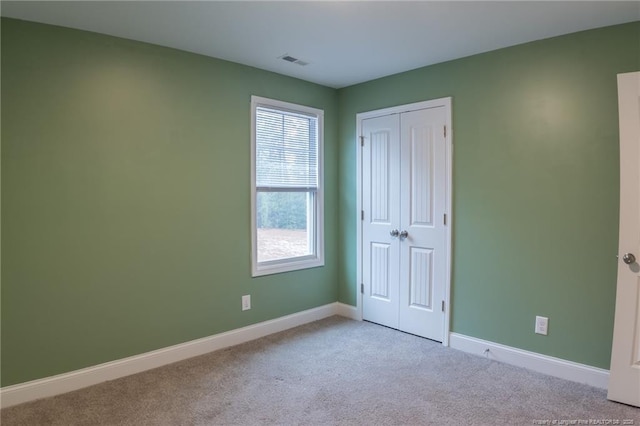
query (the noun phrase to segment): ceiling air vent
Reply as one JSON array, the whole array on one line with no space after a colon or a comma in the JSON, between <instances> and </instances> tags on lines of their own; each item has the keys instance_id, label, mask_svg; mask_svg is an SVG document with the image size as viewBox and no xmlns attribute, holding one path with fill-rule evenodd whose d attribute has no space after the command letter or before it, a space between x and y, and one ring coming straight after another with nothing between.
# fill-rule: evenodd
<instances>
[{"instance_id":1,"label":"ceiling air vent","mask_svg":"<svg viewBox=\"0 0 640 426\"><path fill-rule=\"evenodd\" d=\"M301 66L305 66L309 64L309 62L306 62L294 57L287 54L286 54L278 58L288 62L294 63Z\"/></svg>"}]
</instances>

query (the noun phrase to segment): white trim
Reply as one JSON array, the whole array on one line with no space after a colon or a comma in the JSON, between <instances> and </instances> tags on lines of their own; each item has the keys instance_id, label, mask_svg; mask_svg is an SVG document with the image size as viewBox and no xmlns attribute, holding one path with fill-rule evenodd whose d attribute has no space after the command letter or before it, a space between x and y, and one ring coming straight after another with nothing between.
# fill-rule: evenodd
<instances>
[{"instance_id":1,"label":"white trim","mask_svg":"<svg viewBox=\"0 0 640 426\"><path fill-rule=\"evenodd\" d=\"M355 320L362 320L360 313L356 307L351 305L344 304L340 302L336 302L336 315L340 315L340 316Z\"/></svg>"},{"instance_id":2,"label":"white trim","mask_svg":"<svg viewBox=\"0 0 640 426\"><path fill-rule=\"evenodd\" d=\"M446 127L447 131L445 139L446 159L446 205L447 225L445 228L446 248L446 266L445 289L444 300L445 298L445 312L444 323L443 346L449 346L451 301L451 282L452 260L453 253L452 250L452 230L454 221L452 205L453 191L453 140L452 111L452 97L443 98L446 114Z\"/></svg>"},{"instance_id":3,"label":"white trim","mask_svg":"<svg viewBox=\"0 0 640 426\"><path fill-rule=\"evenodd\" d=\"M363 318L363 305L361 289L362 279L362 230L361 211L363 210L362 197L362 149L360 141L362 123L365 119L429 108L445 107L447 135L445 139L446 149L446 204L447 224L445 228L447 250L445 288L445 314L442 346L449 346L451 298L452 238L453 217L452 210L453 186L452 180L453 160L452 98L450 97L442 98L386 108L378 110L359 113L356 114L356 147L357 199L356 211L357 215L357 240L356 307L359 321Z\"/></svg>"},{"instance_id":4,"label":"white trim","mask_svg":"<svg viewBox=\"0 0 640 426\"><path fill-rule=\"evenodd\" d=\"M353 313L350 306L335 302L315 308L203 338L129 357L70 372L0 388L0 408L3 408L38 399L57 395L137 373L242 343L335 315L342 315L350 318Z\"/></svg>"},{"instance_id":5,"label":"white trim","mask_svg":"<svg viewBox=\"0 0 640 426\"><path fill-rule=\"evenodd\" d=\"M578 363L537 353L515 348L492 342L456 333L450 333L450 347L462 351L520 367L567 380L573 381L604 389L608 388L609 371L607 370ZM489 352L485 353L488 348Z\"/></svg>"},{"instance_id":6,"label":"white trim","mask_svg":"<svg viewBox=\"0 0 640 426\"><path fill-rule=\"evenodd\" d=\"M5 387L0 389L0 409L42 398L49 397L134 374L249 341L311 322L336 315L361 321L361 314L357 307L337 302L267 321L138 355L54 376ZM535 371L605 389L608 385L609 371L527 351L451 332L449 341L452 348L483 357L485 349L489 349L489 358Z\"/></svg>"},{"instance_id":7,"label":"white trim","mask_svg":"<svg viewBox=\"0 0 640 426\"><path fill-rule=\"evenodd\" d=\"M355 139L356 149L356 175L357 179L356 212L356 238L357 236L356 245L356 308L359 321L363 319L363 296L361 288L363 284L362 261L363 252L362 241L362 213L363 209L362 192L362 162L361 131L363 116L364 113L358 113L356 116L356 135Z\"/></svg>"},{"instance_id":8,"label":"white trim","mask_svg":"<svg viewBox=\"0 0 640 426\"><path fill-rule=\"evenodd\" d=\"M251 255L252 277L255 277L316 267L324 266L324 138L324 111L320 109L252 95L251 100L251 200ZM261 106L301 113L316 117L318 128L318 186L315 196L315 227L312 231L315 242L315 253L309 256L289 258L275 261L258 263L257 256L256 199L256 112L257 106Z\"/></svg>"}]
</instances>

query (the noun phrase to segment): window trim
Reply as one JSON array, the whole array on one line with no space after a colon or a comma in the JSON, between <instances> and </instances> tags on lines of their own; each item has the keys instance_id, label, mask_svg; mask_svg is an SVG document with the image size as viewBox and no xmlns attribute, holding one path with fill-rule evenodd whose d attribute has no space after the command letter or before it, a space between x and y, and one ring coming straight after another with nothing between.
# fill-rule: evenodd
<instances>
[{"instance_id":1,"label":"window trim","mask_svg":"<svg viewBox=\"0 0 640 426\"><path fill-rule=\"evenodd\" d=\"M252 277L261 276L322 266L324 266L324 126L324 111L315 108L277 100L255 96L251 96L251 221L251 255ZM261 262L257 262L257 223L256 212L257 200L256 177L256 108L260 106L310 115L317 117L318 133L317 155L318 167L318 187L315 193L315 226L312 230L314 234L315 254L311 255Z\"/></svg>"}]
</instances>

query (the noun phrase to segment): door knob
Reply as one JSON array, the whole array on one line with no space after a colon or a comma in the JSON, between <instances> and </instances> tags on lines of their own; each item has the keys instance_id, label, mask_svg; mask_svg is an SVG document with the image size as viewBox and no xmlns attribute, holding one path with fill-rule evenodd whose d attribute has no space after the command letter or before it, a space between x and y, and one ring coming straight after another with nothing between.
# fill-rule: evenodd
<instances>
[{"instance_id":1,"label":"door knob","mask_svg":"<svg viewBox=\"0 0 640 426\"><path fill-rule=\"evenodd\" d=\"M632 264L636 262L636 258L634 254L630 253L627 253L623 255L623 259L624 263L628 265Z\"/></svg>"},{"instance_id":2,"label":"door knob","mask_svg":"<svg viewBox=\"0 0 640 426\"><path fill-rule=\"evenodd\" d=\"M390 231L390 235L393 237L398 237L399 233L398 229L394 229Z\"/></svg>"},{"instance_id":3,"label":"door knob","mask_svg":"<svg viewBox=\"0 0 640 426\"><path fill-rule=\"evenodd\" d=\"M401 239L404 239L408 237L408 232L405 230L403 230L399 235Z\"/></svg>"}]
</instances>

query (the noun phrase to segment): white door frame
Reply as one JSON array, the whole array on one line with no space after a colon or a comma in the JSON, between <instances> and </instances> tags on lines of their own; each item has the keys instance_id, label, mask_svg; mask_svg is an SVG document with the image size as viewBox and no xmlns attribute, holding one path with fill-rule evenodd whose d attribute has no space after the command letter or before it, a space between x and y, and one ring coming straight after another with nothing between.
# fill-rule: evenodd
<instances>
[{"instance_id":1,"label":"white door frame","mask_svg":"<svg viewBox=\"0 0 640 426\"><path fill-rule=\"evenodd\" d=\"M445 228L446 236L446 247L445 254L446 258L445 299L445 314L442 346L449 346L450 305L451 257L452 204L452 166L453 144L452 139L453 133L451 123L451 97L419 102L371 111L356 114L357 190L357 276L357 320L363 320L363 301L361 289L362 285L362 260L363 250L361 213L363 209L362 196L362 146L360 141L362 120L387 115L437 107L444 107L446 116L446 135L445 140L446 162L446 193L445 212L447 216L447 223Z\"/></svg>"}]
</instances>

